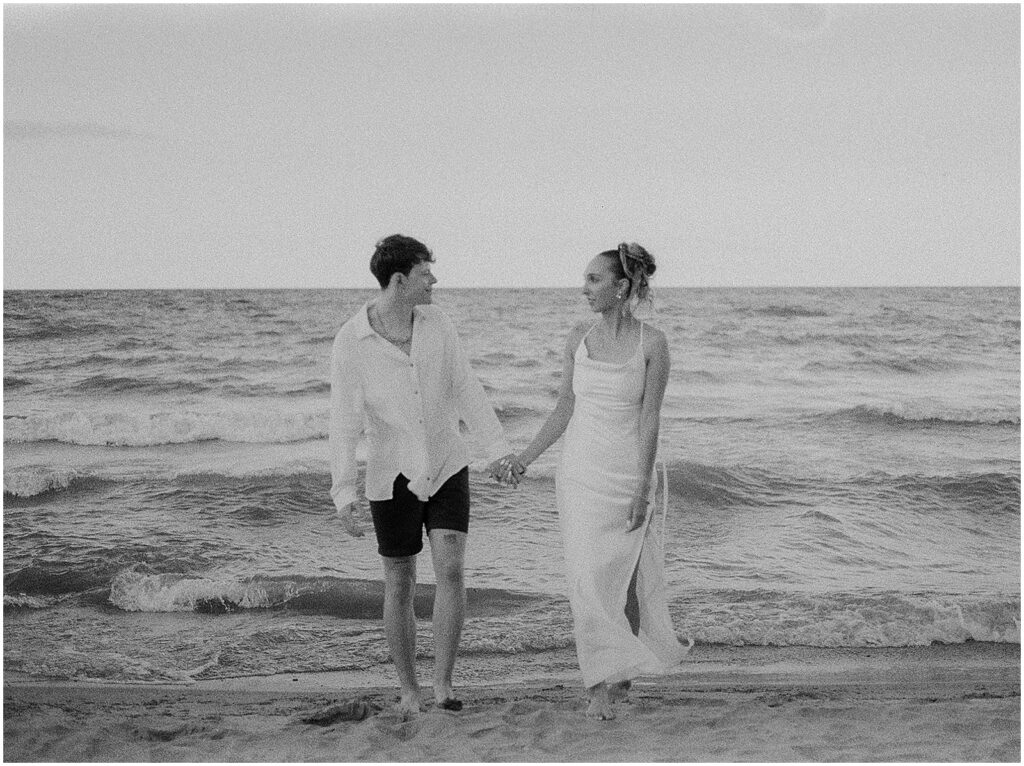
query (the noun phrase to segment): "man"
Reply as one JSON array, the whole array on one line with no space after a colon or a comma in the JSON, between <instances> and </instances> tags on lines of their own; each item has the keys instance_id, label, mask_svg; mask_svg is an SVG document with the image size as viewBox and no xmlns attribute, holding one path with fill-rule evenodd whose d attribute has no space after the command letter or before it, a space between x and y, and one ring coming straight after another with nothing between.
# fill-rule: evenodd
<instances>
[{"instance_id":1,"label":"man","mask_svg":"<svg viewBox=\"0 0 1024 766\"><path fill-rule=\"evenodd\" d=\"M338 331L332 353L330 437L332 480L331 494L345 531L357 537L363 534L354 516L356 497L356 444L365 431L367 446L365 488L385 573L384 628L401 687L399 711L408 716L422 709L415 669L416 626L413 608L417 555L422 549L422 529L426 527L436 579L433 625L436 653L433 689L437 705L448 710L462 709L452 689L452 673L465 610L464 555L469 518L468 450L459 432L460 419L489 443L492 458L502 456L504 469L513 453L478 380L472 373L452 322L430 303L436 278L431 274L432 253L423 243L397 233L378 242L369 267L383 290L377 299L366 304ZM514 485L519 477L506 471L504 479ZM499 462L492 463L492 475L497 476Z\"/></svg>"}]
</instances>

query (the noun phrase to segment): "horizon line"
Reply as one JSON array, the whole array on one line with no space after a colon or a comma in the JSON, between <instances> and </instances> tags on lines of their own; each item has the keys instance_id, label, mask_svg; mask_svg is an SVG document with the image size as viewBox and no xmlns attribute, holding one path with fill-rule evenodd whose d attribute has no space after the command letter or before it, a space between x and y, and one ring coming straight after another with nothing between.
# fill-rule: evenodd
<instances>
[{"instance_id":1,"label":"horizon line","mask_svg":"<svg viewBox=\"0 0 1024 766\"><path fill-rule=\"evenodd\" d=\"M938 284L934 283L892 284L816 284L754 284L732 285L717 284L697 285L652 285L652 291L663 289L874 289L901 288L920 289L957 288L1012 288L1021 289L1021 284L997 283L972 283ZM266 286L241 285L223 286L131 286L89 287L85 286L11 287L3 285L3 291L48 291L52 292L71 291L112 291L207 290L211 291L252 290L282 291L287 290L327 290L378 291L382 289L376 285L362 286ZM496 285L461 285L457 286L436 286L436 290L444 291L453 290L580 290L580 286Z\"/></svg>"}]
</instances>

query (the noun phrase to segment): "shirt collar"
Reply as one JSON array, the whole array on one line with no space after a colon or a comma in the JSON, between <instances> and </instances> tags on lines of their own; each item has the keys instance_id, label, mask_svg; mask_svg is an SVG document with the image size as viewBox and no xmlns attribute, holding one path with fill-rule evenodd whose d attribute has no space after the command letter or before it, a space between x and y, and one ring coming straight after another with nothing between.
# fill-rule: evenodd
<instances>
[{"instance_id":1,"label":"shirt collar","mask_svg":"<svg viewBox=\"0 0 1024 766\"><path fill-rule=\"evenodd\" d=\"M368 313L371 304L368 302L360 308L355 317L355 327L358 339L363 339L377 334L370 325ZM420 322L425 320L426 316L419 306L415 306L413 310L414 314L414 322Z\"/></svg>"},{"instance_id":2,"label":"shirt collar","mask_svg":"<svg viewBox=\"0 0 1024 766\"><path fill-rule=\"evenodd\" d=\"M368 337L376 332L372 328L369 322L368 312L370 304L369 301L360 308L355 317L355 328L357 332L357 337L361 339Z\"/></svg>"}]
</instances>

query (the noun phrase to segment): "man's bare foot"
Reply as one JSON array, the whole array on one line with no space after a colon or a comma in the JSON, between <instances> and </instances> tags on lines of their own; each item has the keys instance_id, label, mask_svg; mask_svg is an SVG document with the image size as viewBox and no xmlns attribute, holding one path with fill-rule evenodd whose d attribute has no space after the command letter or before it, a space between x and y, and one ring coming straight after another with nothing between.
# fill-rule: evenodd
<instances>
[{"instance_id":1,"label":"man's bare foot","mask_svg":"<svg viewBox=\"0 0 1024 766\"><path fill-rule=\"evenodd\" d=\"M419 689L414 691L403 691L396 709L403 717L407 720L423 710L423 706L420 697Z\"/></svg>"},{"instance_id":2,"label":"man's bare foot","mask_svg":"<svg viewBox=\"0 0 1024 766\"><path fill-rule=\"evenodd\" d=\"M434 690L435 702L438 708L451 711L458 711L462 709L463 704L460 700L456 698L454 691L450 685L435 685Z\"/></svg>"},{"instance_id":3,"label":"man's bare foot","mask_svg":"<svg viewBox=\"0 0 1024 766\"><path fill-rule=\"evenodd\" d=\"M631 680L625 680L610 685L608 694L610 702L629 702L629 691L631 687Z\"/></svg>"},{"instance_id":4,"label":"man's bare foot","mask_svg":"<svg viewBox=\"0 0 1024 766\"><path fill-rule=\"evenodd\" d=\"M597 720L612 720L616 717L611 705L611 701L609 697L609 687L603 682L588 689L588 692L590 701L586 713L586 717Z\"/></svg>"}]
</instances>

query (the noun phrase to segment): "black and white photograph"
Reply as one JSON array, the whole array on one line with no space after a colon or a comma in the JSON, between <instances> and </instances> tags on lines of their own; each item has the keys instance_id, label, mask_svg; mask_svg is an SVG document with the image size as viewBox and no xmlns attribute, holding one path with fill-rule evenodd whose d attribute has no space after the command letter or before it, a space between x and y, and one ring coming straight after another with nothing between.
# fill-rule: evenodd
<instances>
[{"instance_id":1,"label":"black and white photograph","mask_svg":"<svg viewBox=\"0 0 1024 766\"><path fill-rule=\"evenodd\" d=\"M414 3L5 3L3 7L3 758L5 762L1001 762L1020 763L1021 4Z\"/></svg>"}]
</instances>

